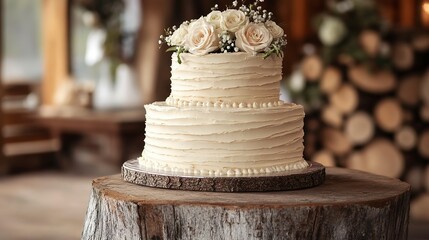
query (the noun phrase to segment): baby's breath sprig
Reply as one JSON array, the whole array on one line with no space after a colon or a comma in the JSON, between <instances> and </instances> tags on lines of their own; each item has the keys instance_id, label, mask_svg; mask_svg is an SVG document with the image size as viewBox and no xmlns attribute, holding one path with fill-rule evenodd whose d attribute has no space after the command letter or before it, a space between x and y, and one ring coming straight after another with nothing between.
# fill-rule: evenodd
<instances>
[{"instance_id":1,"label":"baby's breath sprig","mask_svg":"<svg viewBox=\"0 0 429 240\"><path fill-rule=\"evenodd\" d=\"M264 0L258 0L248 5L244 5L244 1L241 2L243 3L238 9L240 10L248 17L251 22L258 23L264 23L272 18L273 14L272 12L268 12L266 9L262 9L262 6L259 6L259 2L260 3L264 2Z\"/></svg>"},{"instance_id":2,"label":"baby's breath sprig","mask_svg":"<svg viewBox=\"0 0 429 240\"><path fill-rule=\"evenodd\" d=\"M162 45L165 44L168 46L171 46L171 36L173 33L177 28L178 27L174 26L171 28L164 29L165 36L161 34L158 42L160 49Z\"/></svg>"},{"instance_id":3,"label":"baby's breath sprig","mask_svg":"<svg viewBox=\"0 0 429 240\"><path fill-rule=\"evenodd\" d=\"M235 44L235 39L227 32L221 32L223 33L219 34L219 40L220 51L221 53L234 52L238 52L239 50L239 49Z\"/></svg>"}]
</instances>

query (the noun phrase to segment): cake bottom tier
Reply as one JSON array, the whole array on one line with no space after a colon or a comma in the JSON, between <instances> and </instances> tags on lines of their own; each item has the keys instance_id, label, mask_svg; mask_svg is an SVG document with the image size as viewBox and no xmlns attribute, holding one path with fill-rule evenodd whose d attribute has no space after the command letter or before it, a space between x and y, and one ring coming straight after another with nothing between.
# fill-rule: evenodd
<instances>
[{"instance_id":1,"label":"cake bottom tier","mask_svg":"<svg viewBox=\"0 0 429 240\"><path fill-rule=\"evenodd\" d=\"M296 170L308 167L307 162L303 158L303 125L304 111L302 106L293 104L281 104L277 106L262 108L233 108L182 106L181 107L168 105L164 102L156 102L146 106L146 130L145 145L142 155L139 159L139 163L149 169L153 169L180 174L213 175L219 176L226 175L248 175Z\"/></svg>"}]
</instances>

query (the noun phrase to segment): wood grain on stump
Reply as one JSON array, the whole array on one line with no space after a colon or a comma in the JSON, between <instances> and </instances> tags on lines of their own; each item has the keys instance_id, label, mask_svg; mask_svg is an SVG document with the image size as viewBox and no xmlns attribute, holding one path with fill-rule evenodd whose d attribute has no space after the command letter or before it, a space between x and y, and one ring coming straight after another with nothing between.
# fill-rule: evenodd
<instances>
[{"instance_id":1,"label":"wood grain on stump","mask_svg":"<svg viewBox=\"0 0 429 240\"><path fill-rule=\"evenodd\" d=\"M145 187L125 182L118 175L99 178L94 180L88 209L81 239L214 239L374 239L406 239L407 235L410 189L409 185L398 180L351 170L336 168L328 168L326 183L316 188L302 190L281 192L245 193L225 193L170 190Z\"/></svg>"}]
</instances>

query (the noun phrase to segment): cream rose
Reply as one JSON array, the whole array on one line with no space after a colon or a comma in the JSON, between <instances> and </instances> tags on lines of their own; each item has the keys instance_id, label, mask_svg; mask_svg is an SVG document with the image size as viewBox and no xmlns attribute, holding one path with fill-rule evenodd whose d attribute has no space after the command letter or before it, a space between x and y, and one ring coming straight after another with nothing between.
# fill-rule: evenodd
<instances>
[{"instance_id":1,"label":"cream rose","mask_svg":"<svg viewBox=\"0 0 429 240\"><path fill-rule=\"evenodd\" d=\"M254 55L257 53L262 51L270 45L273 39L273 37L269 31L263 23L250 23L245 26L235 33L236 37L236 46L240 49L246 52L250 53Z\"/></svg>"},{"instance_id":2,"label":"cream rose","mask_svg":"<svg viewBox=\"0 0 429 240\"><path fill-rule=\"evenodd\" d=\"M265 24L266 27L269 31L273 37L274 38L279 38L283 36L284 34L284 30L274 22L272 21L267 21Z\"/></svg>"},{"instance_id":3,"label":"cream rose","mask_svg":"<svg viewBox=\"0 0 429 240\"><path fill-rule=\"evenodd\" d=\"M249 21L249 20L242 11L233 9L228 9L222 13L220 22L220 26L222 30L232 32L234 33L238 31L241 27L246 25Z\"/></svg>"},{"instance_id":4,"label":"cream rose","mask_svg":"<svg viewBox=\"0 0 429 240\"><path fill-rule=\"evenodd\" d=\"M175 30L173 34L171 36L170 41L171 45L178 46L184 46L186 41L186 37L188 33L188 25L186 24L181 24L179 28Z\"/></svg>"},{"instance_id":5,"label":"cream rose","mask_svg":"<svg viewBox=\"0 0 429 240\"><path fill-rule=\"evenodd\" d=\"M214 25L208 22L202 17L191 24L188 29L188 33L186 38L185 47L191 53L197 55L204 55L211 52L216 51L219 47L219 40Z\"/></svg>"},{"instance_id":6,"label":"cream rose","mask_svg":"<svg viewBox=\"0 0 429 240\"><path fill-rule=\"evenodd\" d=\"M212 11L212 12L208 14L206 18L207 22L208 22L214 25L216 30L219 32L221 31L220 23L221 19L222 12L218 11Z\"/></svg>"}]
</instances>

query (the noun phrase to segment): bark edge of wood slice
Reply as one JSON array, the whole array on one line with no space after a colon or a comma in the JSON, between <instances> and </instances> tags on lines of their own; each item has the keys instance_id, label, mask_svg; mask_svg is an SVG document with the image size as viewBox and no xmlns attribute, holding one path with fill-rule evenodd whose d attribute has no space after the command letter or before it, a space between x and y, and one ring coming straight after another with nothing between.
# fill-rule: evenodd
<instances>
[{"instance_id":1,"label":"bark edge of wood slice","mask_svg":"<svg viewBox=\"0 0 429 240\"><path fill-rule=\"evenodd\" d=\"M121 169L121 173L122 177L125 181L140 185L151 187L180 190L200 191L209 192L257 192L280 191L292 190L315 187L323 183L325 178L325 167L318 163L308 162L309 166L308 168L294 171L277 173L261 174L250 176L194 176L190 175L186 176L173 175L175 174L152 170L147 170L139 165L138 160L133 159L124 163Z\"/></svg>"},{"instance_id":2,"label":"bark edge of wood slice","mask_svg":"<svg viewBox=\"0 0 429 240\"><path fill-rule=\"evenodd\" d=\"M94 179L81 239L215 239L256 239L265 240L279 238L286 239L406 239L409 215L410 185L399 180L342 168L327 168L326 183L318 187L296 191L279 192L237 193L203 192L173 190L145 187L126 182L118 175L102 177Z\"/></svg>"}]
</instances>

